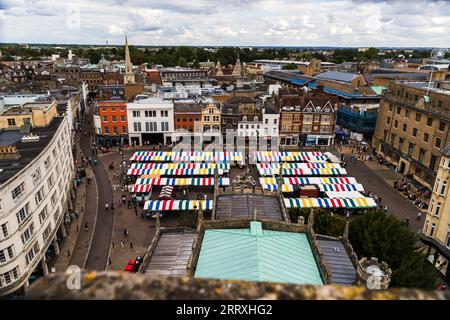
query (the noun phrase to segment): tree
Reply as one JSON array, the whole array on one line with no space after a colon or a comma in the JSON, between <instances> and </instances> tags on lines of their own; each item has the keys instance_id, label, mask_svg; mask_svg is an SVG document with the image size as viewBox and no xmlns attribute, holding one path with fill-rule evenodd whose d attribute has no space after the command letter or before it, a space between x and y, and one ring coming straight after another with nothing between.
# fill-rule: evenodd
<instances>
[{"instance_id":1,"label":"tree","mask_svg":"<svg viewBox=\"0 0 450 320\"><path fill-rule=\"evenodd\" d=\"M436 284L437 276L426 264L425 257L416 252L416 235L392 215L387 215L383 212L374 210L355 218L350 224L349 229L349 239L354 249L359 257L377 257L379 260L387 262L392 271L392 286L396 286L426 288L432 287Z\"/></svg>"},{"instance_id":2,"label":"tree","mask_svg":"<svg viewBox=\"0 0 450 320\"><path fill-rule=\"evenodd\" d=\"M288 212L290 219L292 223L296 223L298 221L298 217L302 215L305 219L305 224L309 223L308 222L308 220L310 209L306 208L289 208Z\"/></svg>"},{"instance_id":3,"label":"tree","mask_svg":"<svg viewBox=\"0 0 450 320\"><path fill-rule=\"evenodd\" d=\"M346 219L338 215L332 214L325 210L320 209L315 211L314 218L314 225L313 223L315 233L329 236L338 237L343 235L346 223Z\"/></svg>"},{"instance_id":4,"label":"tree","mask_svg":"<svg viewBox=\"0 0 450 320\"><path fill-rule=\"evenodd\" d=\"M187 63L187 59L183 57L179 57L177 62L177 66L178 65L181 67L186 67Z\"/></svg>"},{"instance_id":5,"label":"tree","mask_svg":"<svg viewBox=\"0 0 450 320\"><path fill-rule=\"evenodd\" d=\"M282 69L285 70L296 70L297 68L296 64L292 63L288 64L283 65Z\"/></svg>"}]
</instances>

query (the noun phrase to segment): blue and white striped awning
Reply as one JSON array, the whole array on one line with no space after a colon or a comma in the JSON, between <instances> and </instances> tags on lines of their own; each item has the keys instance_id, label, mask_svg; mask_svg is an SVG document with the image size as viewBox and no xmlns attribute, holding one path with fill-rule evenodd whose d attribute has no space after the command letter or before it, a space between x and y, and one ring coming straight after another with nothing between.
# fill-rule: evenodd
<instances>
[{"instance_id":1,"label":"blue and white striped awning","mask_svg":"<svg viewBox=\"0 0 450 320\"><path fill-rule=\"evenodd\" d=\"M144 210L153 211L163 211L194 210L199 209L201 205L202 210L212 210L213 206L213 200L147 200L144 205Z\"/></svg>"}]
</instances>

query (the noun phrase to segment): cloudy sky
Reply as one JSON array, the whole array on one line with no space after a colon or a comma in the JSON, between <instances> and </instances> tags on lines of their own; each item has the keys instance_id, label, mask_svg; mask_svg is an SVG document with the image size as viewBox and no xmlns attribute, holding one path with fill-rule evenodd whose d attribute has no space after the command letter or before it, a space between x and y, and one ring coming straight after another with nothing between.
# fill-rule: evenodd
<instances>
[{"instance_id":1,"label":"cloudy sky","mask_svg":"<svg viewBox=\"0 0 450 320\"><path fill-rule=\"evenodd\" d=\"M64 43L103 44L107 41L111 44L121 44L126 32L130 43L140 45L269 45L307 46L312 45L337 46L415 46L450 47L450 1L424 0L396 0L390 1L368 0L69 0L0 0L0 42Z\"/></svg>"}]
</instances>

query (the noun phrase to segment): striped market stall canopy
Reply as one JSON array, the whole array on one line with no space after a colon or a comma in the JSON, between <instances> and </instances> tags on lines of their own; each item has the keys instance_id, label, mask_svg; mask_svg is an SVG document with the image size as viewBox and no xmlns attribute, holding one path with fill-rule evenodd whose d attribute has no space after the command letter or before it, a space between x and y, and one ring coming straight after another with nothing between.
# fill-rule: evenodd
<instances>
[{"instance_id":1,"label":"striped market stall canopy","mask_svg":"<svg viewBox=\"0 0 450 320\"><path fill-rule=\"evenodd\" d=\"M326 168L330 168L339 169L342 167L338 164L330 163L319 162L313 163L308 162L304 163L291 163L285 162L287 163L283 163L283 168L286 169L309 169ZM257 163L256 166L259 170L261 168L268 169L279 169L280 167L280 163Z\"/></svg>"},{"instance_id":2,"label":"striped market stall canopy","mask_svg":"<svg viewBox=\"0 0 450 320\"><path fill-rule=\"evenodd\" d=\"M138 176L145 175L156 175L185 176L187 175L192 176L201 175L210 176L214 176L215 172L215 169L202 169L197 169L129 169L127 173L129 175L134 175ZM219 168L218 173L219 175L223 175L223 170Z\"/></svg>"},{"instance_id":3,"label":"striped market stall canopy","mask_svg":"<svg viewBox=\"0 0 450 320\"><path fill-rule=\"evenodd\" d=\"M293 168L291 169L287 168L283 168L283 175L288 176L310 176L325 175L329 176L334 175L346 175L347 171L342 168L318 168L314 169L314 168L309 169L305 168ZM259 173L261 176L278 175L279 173L279 168L258 168Z\"/></svg>"},{"instance_id":4,"label":"striped market stall canopy","mask_svg":"<svg viewBox=\"0 0 450 320\"><path fill-rule=\"evenodd\" d=\"M134 184L133 192L149 192L152 185L161 185L184 186L190 185L193 186L214 186L214 178L138 178L135 185ZM229 178L219 178L219 186L229 186Z\"/></svg>"},{"instance_id":5,"label":"striped market stall canopy","mask_svg":"<svg viewBox=\"0 0 450 320\"><path fill-rule=\"evenodd\" d=\"M143 161L150 162L154 161L165 162L231 162L237 161L235 162L244 163L243 157L241 152L167 152L145 151L135 152L133 156L129 159L132 161Z\"/></svg>"},{"instance_id":6,"label":"striped market stall canopy","mask_svg":"<svg viewBox=\"0 0 450 320\"><path fill-rule=\"evenodd\" d=\"M188 210L192 210L199 209L201 205L202 210L212 210L213 206L213 200L147 200L144 205L144 210L153 211L167 211Z\"/></svg>"},{"instance_id":7,"label":"striped market stall canopy","mask_svg":"<svg viewBox=\"0 0 450 320\"><path fill-rule=\"evenodd\" d=\"M265 190L271 191L275 191L278 190L278 186L275 184L263 184L262 187ZM282 187L282 192L289 193L287 192L292 192L294 191L294 187L293 185L283 184Z\"/></svg>"},{"instance_id":8,"label":"striped market stall canopy","mask_svg":"<svg viewBox=\"0 0 450 320\"><path fill-rule=\"evenodd\" d=\"M347 192L354 191L363 192L364 190L363 186L360 184L317 184L321 192L333 191L338 192ZM262 188L265 190L274 191L278 190L278 185L276 184L261 184ZM294 185L290 184L283 184L282 187L282 192L293 192L294 190Z\"/></svg>"},{"instance_id":9,"label":"striped market stall canopy","mask_svg":"<svg viewBox=\"0 0 450 320\"><path fill-rule=\"evenodd\" d=\"M291 162L327 162L328 157L324 155L320 152L280 152L258 151L254 153L256 162L284 162L282 161Z\"/></svg>"},{"instance_id":10,"label":"striped market stall canopy","mask_svg":"<svg viewBox=\"0 0 450 320\"><path fill-rule=\"evenodd\" d=\"M351 209L360 208L373 208L377 206L374 199L366 197L359 198L288 198L284 199L286 208L347 208Z\"/></svg>"},{"instance_id":11,"label":"striped market stall canopy","mask_svg":"<svg viewBox=\"0 0 450 320\"><path fill-rule=\"evenodd\" d=\"M132 163L130 167L132 169L215 169L217 164L219 169L221 169L225 171L230 170L230 163L217 163L219 164L211 163Z\"/></svg>"},{"instance_id":12,"label":"striped market stall canopy","mask_svg":"<svg viewBox=\"0 0 450 320\"><path fill-rule=\"evenodd\" d=\"M356 179L352 177L284 177L283 180L283 184L298 185L310 185L331 184L357 184ZM277 184L277 179L272 177L262 177L259 179L261 185Z\"/></svg>"}]
</instances>

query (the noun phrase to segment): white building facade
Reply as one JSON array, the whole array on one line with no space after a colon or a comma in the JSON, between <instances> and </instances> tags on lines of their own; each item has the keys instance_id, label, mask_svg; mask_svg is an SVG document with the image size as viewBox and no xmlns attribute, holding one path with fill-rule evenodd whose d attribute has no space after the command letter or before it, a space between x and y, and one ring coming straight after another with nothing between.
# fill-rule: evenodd
<instances>
[{"instance_id":1,"label":"white building facade","mask_svg":"<svg viewBox=\"0 0 450 320\"><path fill-rule=\"evenodd\" d=\"M135 145L144 145L169 144L171 143L174 130L174 116L173 112L174 108L173 102L169 100L165 100L156 97L152 97L133 101L135 102L127 104L127 113L129 137L129 141Z\"/></svg>"},{"instance_id":2,"label":"white building facade","mask_svg":"<svg viewBox=\"0 0 450 320\"><path fill-rule=\"evenodd\" d=\"M69 207L73 207L71 198L73 190L74 167L70 136L70 126L65 116L60 123L51 139L36 157L12 177L0 184L0 296L6 295L15 291L24 286L28 288L28 278L40 264L44 275L48 274L49 270L45 258L45 253L52 244L55 254L59 254L58 236L65 237L66 233L63 222ZM32 144L35 142L31 141L25 143Z\"/></svg>"}]
</instances>

